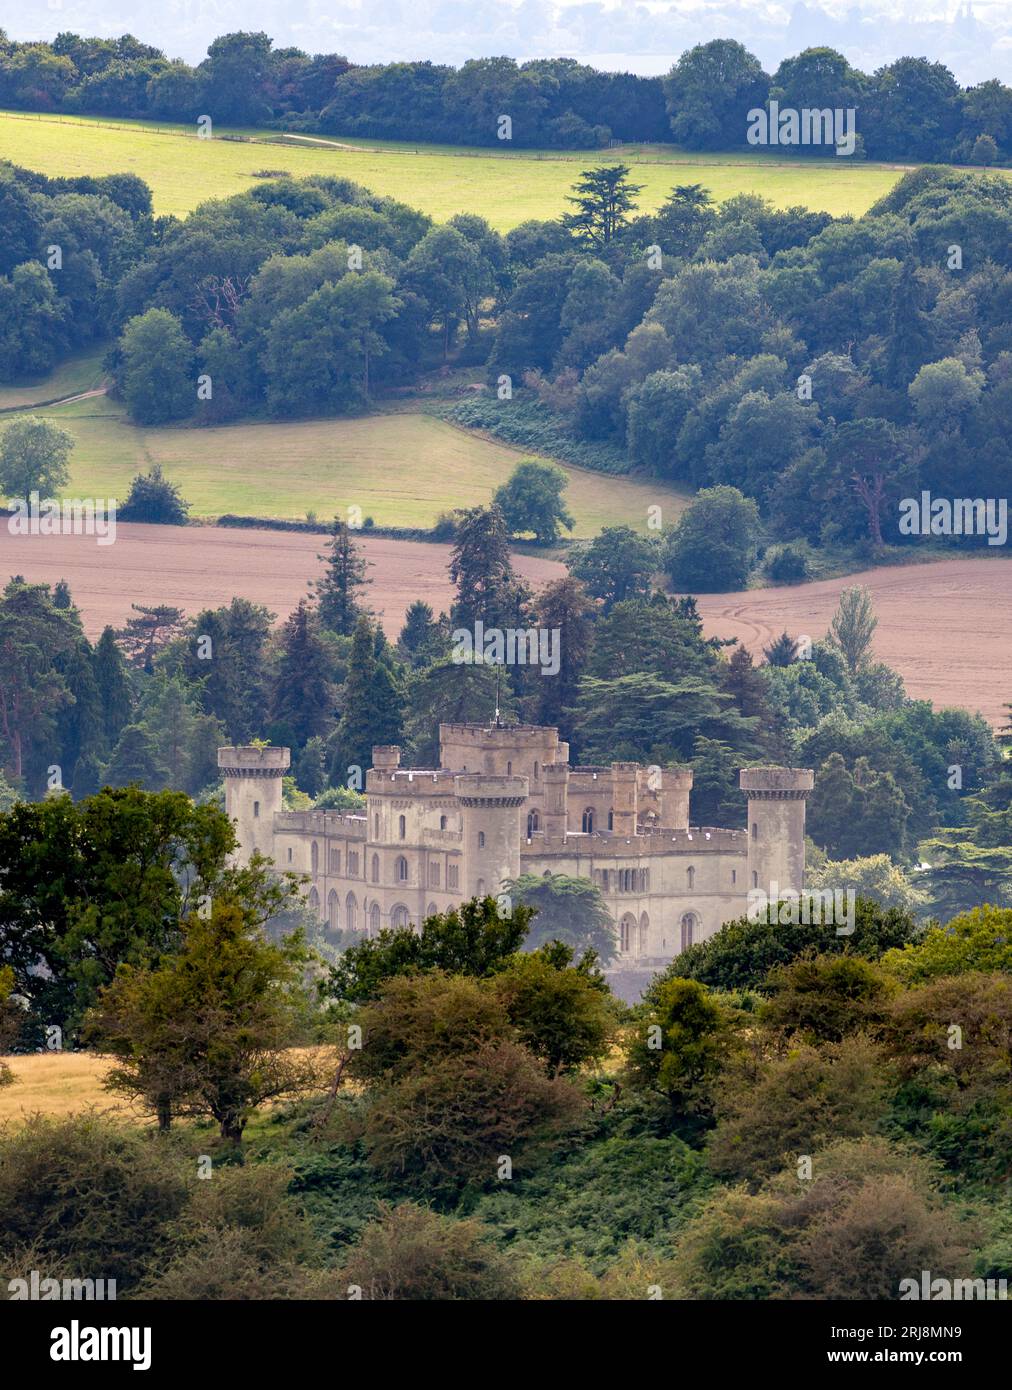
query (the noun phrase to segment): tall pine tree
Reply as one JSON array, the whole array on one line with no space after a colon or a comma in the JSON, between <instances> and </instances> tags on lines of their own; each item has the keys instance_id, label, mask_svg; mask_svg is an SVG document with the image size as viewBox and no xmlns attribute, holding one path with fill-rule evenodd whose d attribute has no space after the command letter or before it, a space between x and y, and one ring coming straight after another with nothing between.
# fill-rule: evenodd
<instances>
[{"instance_id":1,"label":"tall pine tree","mask_svg":"<svg viewBox=\"0 0 1012 1390\"><path fill-rule=\"evenodd\" d=\"M319 634L317 618L304 598L284 624L280 637L280 651L274 678L271 697L272 741L290 744L296 750L301 750L310 737L327 733L333 722L336 693L330 677L331 663L328 651Z\"/></svg>"},{"instance_id":2,"label":"tall pine tree","mask_svg":"<svg viewBox=\"0 0 1012 1390\"><path fill-rule=\"evenodd\" d=\"M326 554L316 557L325 562L326 568L322 578L311 582L310 588L315 591L318 614L322 627L343 636L351 635L360 616L367 611L357 598L358 592L371 582L365 576L368 563L355 545L348 526L335 517Z\"/></svg>"}]
</instances>

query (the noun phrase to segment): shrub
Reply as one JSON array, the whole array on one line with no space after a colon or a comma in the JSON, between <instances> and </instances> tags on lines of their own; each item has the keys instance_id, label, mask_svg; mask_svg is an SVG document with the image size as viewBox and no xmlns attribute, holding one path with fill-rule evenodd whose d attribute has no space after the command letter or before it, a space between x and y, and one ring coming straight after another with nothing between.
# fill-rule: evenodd
<instances>
[{"instance_id":1,"label":"shrub","mask_svg":"<svg viewBox=\"0 0 1012 1390\"><path fill-rule=\"evenodd\" d=\"M496 1251L478 1222L446 1217L407 1202L396 1207L382 1206L378 1218L366 1228L336 1276L342 1285L361 1291L362 1299L430 1301L453 1300L480 1300L501 1301L519 1297L520 1283L510 1261Z\"/></svg>"},{"instance_id":2,"label":"shrub","mask_svg":"<svg viewBox=\"0 0 1012 1390\"><path fill-rule=\"evenodd\" d=\"M189 504L181 497L179 487L169 482L163 475L161 466L155 464L147 475L138 475L134 477L127 500L119 507L119 520L175 525L186 525L188 518Z\"/></svg>"}]
</instances>

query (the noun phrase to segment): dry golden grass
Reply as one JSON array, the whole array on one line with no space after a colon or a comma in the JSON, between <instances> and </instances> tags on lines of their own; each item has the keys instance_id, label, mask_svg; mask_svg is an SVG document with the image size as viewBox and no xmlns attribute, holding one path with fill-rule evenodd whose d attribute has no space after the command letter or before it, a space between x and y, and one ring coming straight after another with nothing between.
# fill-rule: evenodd
<instances>
[{"instance_id":1,"label":"dry golden grass","mask_svg":"<svg viewBox=\"0 0 1012 1390\"><path fill-rule=\"evenodd\" d=\"M19 1124L36 1111L55 1118L77 1113L92 1107L104 1114L115 1115L145 1125L153 1122L139 1107L103 1088L103 1080L113 1063L111 1058L85 1052L54 1052L52 1053L8 1056L2 1059L14 1074L15 1083L0 1088L0 1124L8 1121ZM325 1047L292 1049L296 1056L316 1055L321 1069L321 1085L329 1084L333 1067L333 1050Z\"/></svg>"},{"instance_id":2,"label":"dry golden grass","mask_svg":"<svg viewBox=\"0 0 1012 1390\"><path fill-rule=\"evenodd\" d=\"M111 1064L111 1059L88 1053L52 1053L11 1056L4 1059L16 1078L13 1084L0 1088L0 1121L18 1121L37 1111L53 1116L62 1116L94 1106L101 1111L123 1115L135 1113L124 1100L103 1089L102 1082Z\"/></svg>"}]
</instances>

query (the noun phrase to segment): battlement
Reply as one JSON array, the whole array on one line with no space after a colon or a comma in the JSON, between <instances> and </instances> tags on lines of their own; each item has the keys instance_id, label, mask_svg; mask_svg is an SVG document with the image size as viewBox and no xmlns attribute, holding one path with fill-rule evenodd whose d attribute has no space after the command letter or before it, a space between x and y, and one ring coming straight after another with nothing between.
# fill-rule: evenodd
<instances>
[{"instance_id":1,"label":"battlement","mask_svg":"<svg viewBox=\"0 0 1012 1390\"><path fill-rule=\"evenodd\" d=\"M810 769L794 769L777 766L742 768L740 775L740 788L752 799L796 799L808 797L814 786L814 771Z\"/></svg>"},{"instance_id":2,"label":"battlement","mask_svg":"<svg viewBox=\"0 0 1012 1390\"><path fill-rule=\"evenodd\" d=\"M694 856L702 854L731 853L747 856L747 834L745 830L732 830L720 828L664 829L654 828L631 835L602 832L569 832L564 836L541 832L526 843L525 852L542 854L585 853L594 856L627 860L633 857L682 854Z\"/></svg>"},{"instance_id":3,"label":"battlement","mask_svg":"<svg viewBox=\"0 0 1012 1390\"><path fill-rule=\"evenodd\" d=\"M457 774L454 779L454 793L464 806L476 807L487 806L520 806L527 800L529 788L528 778L521 776L502 776L472 773Z\"/></svg>"},{"instance_id":4,"label":"battlement","mask_svg":"<svg viewBox=\"0 0 1012 1390\"><path fill-rule=\"evenodd\" d=\"M274 816L274 829L276 833L304 833L322 837L332 836L365 840L367 835L367 818L363 816L324 810L305 810L301 811L281 811Z\"/></svg>"},{"instance_id":5,"label":"battlement","mask_svg":"<svg viewBox=\"0 0 1012 1390\"><path fill-rule=\"evenodd\" d=\"M290 765L290 751L287 747L273 746L260 747L255 745L220 747L217 752L218 766L224 777L282 777Z\"/></svg>"}]
</instances>

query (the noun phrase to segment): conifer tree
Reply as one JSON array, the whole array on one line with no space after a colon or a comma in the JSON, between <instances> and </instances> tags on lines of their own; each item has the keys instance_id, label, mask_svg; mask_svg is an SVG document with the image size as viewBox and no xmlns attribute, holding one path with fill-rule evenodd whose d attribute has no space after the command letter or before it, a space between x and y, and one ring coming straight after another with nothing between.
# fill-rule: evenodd
<instances>
[{"instance_id":1,"label":"conifer tree","mask_svg":"<svg viewBox=\"0 0 1012 1390\"><path fill-rule=\"evenodd\" d=\"M280 654L273 684L271 702L271 716L274 726L282 731L282 736L300 750L311 737L327 733L332 723L336 693L330 677L331 665L327 648L319 636L317 620L306 599L302 599L284 625L280 639Z\"/></svg>"},{"instance_id":2,"label":"conifer tree","mask_svg":"<svg viewBox=\"0 0 1012 1390\"><path fill-rule=\"evenodd\" d=\"M318 614L322 627L343 636L351 636L360 615L366 611L357 598L358 591L373 581L365 577L368 564L353 541L349 527L339 519L335 517L326 554L316 556L327 564L323 577L311 582L310 588L315 591Z\"/></svg>"},{"instance_id":3,"label":"conifer tree","mask_svg":"<svg viewBox=\"0 0 1012 1390\"><path fill-rule=\"evenodd\" d=\"M93 662L102 720L102 731L106 748L113 748L130 717L132 701L128 669L116 640L113 628L108 625L103 631L94 651Z\"/></svg>"},{"instance_id":4,"label":"conifer tree","mask_svg":"<svg viewBox=\"0 0 1012 1390\"><path fill-rule=\"evenodd\" d=\"M349 767L360 767L363 771L370 766L373 746L400 743L403 731L403 697L400 680L387 661L376 659L377 634L369 618L363 614L356 623L348 671L342 695L342 716L332 742L331 781L334 786L345 783Z\"/></svg>"}]
</instances>

